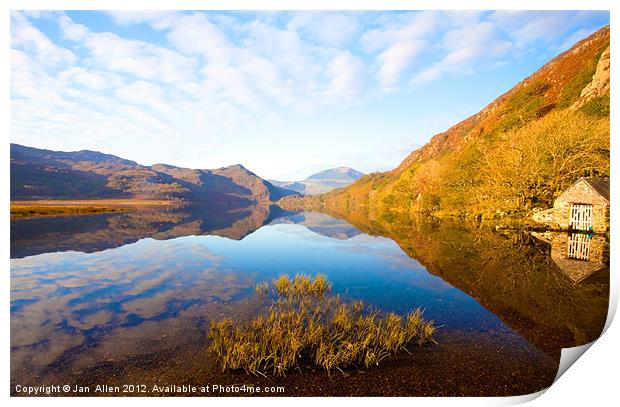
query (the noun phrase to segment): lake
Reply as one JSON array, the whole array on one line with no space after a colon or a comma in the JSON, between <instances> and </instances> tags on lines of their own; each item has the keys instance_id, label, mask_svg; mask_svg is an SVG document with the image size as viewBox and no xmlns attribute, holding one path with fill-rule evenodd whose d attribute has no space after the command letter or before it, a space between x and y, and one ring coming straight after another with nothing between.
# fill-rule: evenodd
<instances>
[{"instance_id":1,"label":"lake","mask_svg":"<svg viewBox=\"0 0 620 407\"><path fill-rule=\"evenodd\" d=\"M503 231L472 225L417 219L383 226L359 216L335 216L314 212L290 212L272 204L224 211L198 206L141 209L134 212L70 217L35 218L11 222L11 392L17 385L68 384L93 387L98 384L191 385L208 384L282 384L284 395L509 395L530 393L551 385L557 371L561 347L577 346L598 338L607 316L609 289L608 247L604 238ZM296 273L325 274L333 285L333 291L346 299L359 299L381 311L403 313L422 306L425 317L438 324L437 344L391 358L383 365L368 369L354 368L330 377L310 366L275 380L233 372L222 373L207 349L209 320L225 317L242 320L257 313L261 306L254 298L254 283ZM586 259L564 257L567 240L588 246ZM172 389L167 395L186 394Z\"/></svg>"}]
</instances>

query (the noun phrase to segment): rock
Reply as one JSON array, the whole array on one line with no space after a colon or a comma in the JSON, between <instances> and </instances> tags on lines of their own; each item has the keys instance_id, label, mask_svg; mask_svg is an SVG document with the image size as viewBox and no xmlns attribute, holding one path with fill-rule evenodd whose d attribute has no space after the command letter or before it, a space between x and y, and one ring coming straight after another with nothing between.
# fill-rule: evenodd
<instances>
[{"instance_id":1,"label":"rock","mask_svg":"<svg viewBox=\"0 0 620 407\"><path fill-rule=\"evenodd\" d=\"M580 97L571 107L572 109L576 109L584 105L585 103L594 98L601 95L609 94L610 90L610 50L608 46L607 48L601 55L591 82L587 85L584 88L581 92Z\"/></svg>"}]
</instances>

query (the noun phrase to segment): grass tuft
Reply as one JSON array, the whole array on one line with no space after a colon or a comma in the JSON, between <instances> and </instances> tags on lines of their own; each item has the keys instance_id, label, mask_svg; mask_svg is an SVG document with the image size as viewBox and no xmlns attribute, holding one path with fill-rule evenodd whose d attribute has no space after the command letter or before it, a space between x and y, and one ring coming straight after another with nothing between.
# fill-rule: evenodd
<instances>
[{"instance_id":1,"label":"grass tuft","mask_svg":"<svg viewBox=\"0 0 620 407\"><path fill-rule=\"evenodd\" d=\"M225 319L211 322L209 336L211 342L209 348L218 358L223 371L241 369L249 373L264 376L268 374L276 376L284 375L291 368L300 368L301 362L312 363L329 373L354 365L368 367L378 365L381 361L413 344L421 345L435 343L433 338L436 328L433 322L424 320L420 309L413 310L404 317L393 313L382 316L359 301L349 304L342 301L340 297L331 293L331 286L324 275L318 275L312 278L304 274L297 274L292 280L284 274L272 282L273 301L267 312L245 323ZM255 293L262 297L271 291L267 282L255 285Z\"/></svg>"},{"instance_id":2,"label":"grass tuft","mask_svg":"<svg viewBox=\"0 0 620 407\"><path fill-rule=\"evenodd\" d=\"M255 290L255 293L260 297L264 297L268 292L269 286L267 282L259 282L254 286Z\"/></svg>"}]
</instances>

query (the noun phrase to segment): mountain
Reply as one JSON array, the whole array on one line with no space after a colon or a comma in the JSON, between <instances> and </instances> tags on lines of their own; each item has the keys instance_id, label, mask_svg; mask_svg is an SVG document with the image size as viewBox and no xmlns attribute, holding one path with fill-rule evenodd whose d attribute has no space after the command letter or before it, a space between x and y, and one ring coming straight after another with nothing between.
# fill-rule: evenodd
<instances>
[{"instance_id":1,"label":"mountain","mask_svg":"<svg viewBox=\"0 0 620 407\"><path fill-rule=\"evenodd\" d=\"M273 185L240 165L235 165L212 170L182 168L164 164L145 166L116 156L93 151L62 152L38 149L11 143L11 199L50 199L77 198L84 199L113 198L172 199L191 201L207 201L223 207L242 206L254 203L274 201L296 193Z\"/></svg>"},{"instance_id":2,"label":"mountain","mask_svg":"<svg viewBox=\"0 0 620 407\"><path fill-rule=\"evenodd\" d=\"M280 216L275 219L271 224L297 224L302 225L312 232L328 237L340 240L347 240L360 234L361 232L346 221L329 216L322 213L314 212L298 212Z\"/></svg>"},{"instance_id":3,"label":"mountain","mask_svg":"<svg viewBox=\"0 0 620 407\"><path fill-rule=\"evenodd\" d=\"M307 195L314 195L328 192L335 189L346 187L364 175L365 174L348 167L339 167L326 170L316 173L301 181L284 182L280 181L270 180L271 183L279 187L298 192Z\"/></svg>"},{"instance_id":4,"label":"mountain","mask_svg":"<svg viewBox=\"0 0 620 407\"><path fill-rule=\"evenodd\" d=\"M533 74L493 101L478 113L430 139L425 145L409 154L398 167L390 171L366 175L347 187L314 197L284 199L281 205L293 207L345 209L362 206L372 218L390 221L399 216L408 216L414 213L431 213L436 216L449 216L493 218L512 214L521 218L536 208L552 205L553 199L578 178L586 176L609 177L610 132L609 111L609 26L605 26L550 61Z\"/></svg>"}]
</instances>

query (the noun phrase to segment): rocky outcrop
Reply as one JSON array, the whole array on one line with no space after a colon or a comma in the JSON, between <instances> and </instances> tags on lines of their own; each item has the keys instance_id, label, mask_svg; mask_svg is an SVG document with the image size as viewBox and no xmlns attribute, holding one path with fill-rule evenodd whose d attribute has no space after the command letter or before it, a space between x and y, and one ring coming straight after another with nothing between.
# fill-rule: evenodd
<instances>
[{"instance_id":1,"label":"rocky outcrop","mask_svg":"<svg viewBox=\"0 0 620 407\"><path fill-rule=\"evenodd\" d=\"M589 101L596 97L610 94L610 49L608 46L605 51L601 55L591 82L581 91L580 97L570 108L576 109L582 106Z\"/></svg>"}]
</instances>

